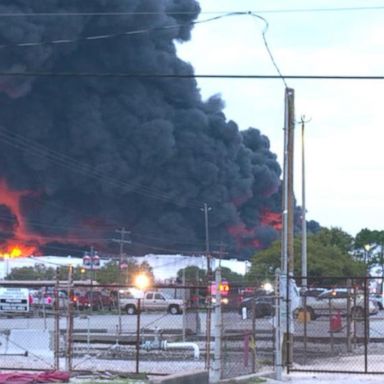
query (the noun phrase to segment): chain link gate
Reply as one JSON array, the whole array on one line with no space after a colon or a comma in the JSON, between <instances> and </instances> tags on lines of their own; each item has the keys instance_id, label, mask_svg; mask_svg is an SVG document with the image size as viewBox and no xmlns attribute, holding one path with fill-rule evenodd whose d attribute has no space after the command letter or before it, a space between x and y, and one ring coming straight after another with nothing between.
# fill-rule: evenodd
<instances>
[{"instance_id":1,"label":"chain link gate","mask_svg":"<svg viewBox=\"0 0 384 384\"><path fill-rule=\"evenodd\" d=\"M351 373L384 374L384 369L382 362L384 351L382 347L384 340L384 314L382 308L382 295L378 294L375 298L371 292L382 286L382 278L364 277L320 277L315 278L308 278L309 286L307 293L302 295L300 308L295 312L294 321L293 352L293 365L287 369L291 371ZM314 287L323 287L323 291L317 298L309 296Z\"/></svg>"},{"instance_id":2,"label":"chain link gate","mask_svg":"<svg viewBox=\"0 0 384 384\"><path fill-rule=\"evenodd\" d=\"M15 283L10 281L1 285L0 338L0 350L1 360L0 369L9 370L51 371L60 369L64 350L63 338L59 331L61 327L66 327L64 316L67 309L66 302L60 294L62 287L57 283L51 282L47 284L42 283L35 284L33 290L28 283ZM26 292L26 299L20 296L20 292Z\"/></svg>"},{"instance_id":3,"label":"chain link gate","mask_svg":"<svg viewBox=\"0 0 384 384\"><path fill-rule=\"evenodd\" d=\"M71 341L72 349L72 371L107 371L115 373L120 372L138 374L162 375L193 370L203 370L205 366L206 328L206 307L199 302L196 291L203 287L186 287L161 285L152 287L154 295L183 300L184 304L180 311L173 311L172 304L164 308L147 309L145 298L129 298L129 305L122 295L133 287L121 286L117 288L118 292L113 308L91 308L80 309L75 307L73 313L74 323ZM99 291L115 289L117 287L99 286L95 289Z\"/></svg>"}]
</instances>

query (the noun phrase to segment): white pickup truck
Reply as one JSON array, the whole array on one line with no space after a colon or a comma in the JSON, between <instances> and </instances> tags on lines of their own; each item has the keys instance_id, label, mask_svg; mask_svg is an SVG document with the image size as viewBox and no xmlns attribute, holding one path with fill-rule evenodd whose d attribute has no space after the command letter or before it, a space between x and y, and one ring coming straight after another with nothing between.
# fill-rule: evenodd
<instances>
[{"instance_id":1,"label":"white pickup truck","mask_svg":"<svg viewBox=\"0 0 384 384\"><path fill-rule=\"evenodd\" d=\"M153 291L147 291L142 298L135 298L130 295L120 295L119 301L121 309L125 311L128 315L133 315L137 313L140 305L140 311L166 311L174 315L182 313L184 304L183 300L179 299L174 299L169 297L161 292Z\"/></svg>"}]
</instances>

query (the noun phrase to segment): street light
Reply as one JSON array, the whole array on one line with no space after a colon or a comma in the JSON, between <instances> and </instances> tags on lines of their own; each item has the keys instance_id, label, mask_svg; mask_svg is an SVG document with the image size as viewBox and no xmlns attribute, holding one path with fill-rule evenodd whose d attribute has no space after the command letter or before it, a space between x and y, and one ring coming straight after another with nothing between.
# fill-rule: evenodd
<instances>
[{"instance_id":1,"label":"street light","mask_svg":"<svg viewBox=\"0 0 384 384\"><path fill-rule=\"evenodd\" d=\"M273 285L269 282L268 281L264 283L262 287L265 291L270 292L274 291L273 290Z\"/></svg>"},{"instance_id":2,"label":"street light","mask_svg":"<svg viewBox=\"0 0 384 384\"><path fill-rule=\"evenodd\" d=\"M209 244L209 232L208 217L208 213L212 208L207 205L207 203L204 203L204 207L200 209L204 212L205 234L206 251L205 249L207 264L207 271L208 283L212 278L212 271L211 258Z\"/></svg>"},{"instance_id":3,"label":"street light","mask_svg":"<svg viewBox=\"0 0 384 384\"><path fill-rule=\"evenodd\" d=\"M137 275L134 280L134 283L136 287L143 291L150 285L150 281L148 277L145 273L141 273Z\"/></svg>"},{"instance_id":4,"label":"street light","mask_svg":"<svg viewBox=\"0 0 384 384\"><path fill-rule=\"evenodd\" d=\"M369 260L369 254L372 247L370 244L365 244L364 247L365 251L364 256L364 261L366 268L366 274L370 273L369 272L368 264Z\"/></svg>"}]
</instances>

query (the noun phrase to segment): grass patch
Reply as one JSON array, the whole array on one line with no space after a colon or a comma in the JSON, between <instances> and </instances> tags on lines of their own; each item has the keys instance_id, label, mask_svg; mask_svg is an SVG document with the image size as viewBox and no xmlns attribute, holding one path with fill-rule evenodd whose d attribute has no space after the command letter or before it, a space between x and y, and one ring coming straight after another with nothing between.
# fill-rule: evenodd
<instances>
[{"instance_id":1,"label":"grass patch","mask_svg":"<svg viewBox=\"0 0 384 384\"><path fill-rule=\"evenodd\" d=\"M103 379L84 379L86 380L81 380L74 382L77 384L103 384L101 383L110 384L145 384L149 382L147 381L146 381L138 379L113 379L109 380ZM73 382L71 379L70 383Z\"/></svg>"},{"instance_id":2,"label":"grass patch","mask_svg":"<svg viewBox=\"0 0 384 384\"><path fill-rule=\"evenodd\" d=\"M139 374L126 377L111 376L113 377L101 377L103 376L97 377L98 376L93 377L87 376L89 377L80 377L82 376L75 377L70 380L70 383L77 384L134 384L148 384L149 381L146 375L142 374Z\"/></svg>"}]
</instances>

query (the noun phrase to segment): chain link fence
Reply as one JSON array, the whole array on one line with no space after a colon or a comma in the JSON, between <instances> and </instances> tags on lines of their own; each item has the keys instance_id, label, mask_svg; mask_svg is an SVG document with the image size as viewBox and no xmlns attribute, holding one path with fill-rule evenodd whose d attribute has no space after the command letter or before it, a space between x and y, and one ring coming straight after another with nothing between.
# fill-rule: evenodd
<instances>
[{"instance_id":1,"label":"chain link fence","mask_svg":"<svg viewBox=\"0 0 384 384\"><path fill-rule=\"evenodd\" d=\"M300 307L294 312L293 364L290 371L333 372L374 373L384 373L384 368L382 361L384 350L383 346L384 338L384 319L382 287L382 279L373 277L359 278L352 277L348 278L323 278L308 279L309 287L301 296Z\"/></svg>"},{"instance_id":2,"label":"chain link fence","mask_svg":"<svg viewBox=\"0 0 384 384\"><path fill-rule=\"evenodd\" d=\"M221 379L227 379L242 375L254 373L266 368L273 369L274 359L274 346L275 344L272 319L274 315L275 299L274 294L254 286L244 286L232 287L228 303L222 304L222 318L223 322L222 331L222 368Z\"/></svg>"},{"instance_id":3,"label":"chain link fence","mask_svg":"<svg viewBox=\"0 0 384 384\"><path fill-rule=\"evenodd\" d=\"M31 288L31 285L6 286L0 287L1 291L14 294L8 298L8 307L0 309L0 352L2 356L0 369L8 369L49 370L58 369L71 371L140 373L147 374L167 374L194 369L204 369L207 365L207 309L205 301L196 293L207 290L203 287L185 287L165 286L153 287L153 291L142 296L127 295L131 287L122 286L118 287L95 285L88 286L56 282L50 285ZM11 303L17 292L28 291L26 307L17 309Z\"/></svg>"},{"instance_id":4,"label":"chain link fence","mask_svg":"<svg viewBox=\"0 0 384 384\"><path fill-rule=\"evenodd\" d=\"M0 369L29 370L67 370L73 372L106 372L162 375L192 370L219 369L220 379L274 369L276 346L274 322L276 306L285 307L285 300L257 287L241 286L233 287L222 296L222 302L218 303L207 292L207 287L171 285L154 287L144 296L134 296L128 286L114 286L88 285L57 281L32 287L26 284L0 286ZM308 289L301 295L299 306L293 313L292 344L283 347L283 365L290 359L289 371L375 373L384 373L382 362L384 339L384 299L381 293L382 279L372 278L317 278L308 278ZM352 361L349 368L343 361Z\"/></svg>"},{"instance_id":5,"label":"chain link fence","mask_svg":"<svg viewBox=\"0 0 384 384\"><path fill-rule=\"evenodd\" d=\"M258 371L262 366L272 366L274 344L271 317L273 313L273 296L266 297L257 292L257 301L252 301L253 294L245 295L247 289L256 292L256 288L242 287L232 287L221 303L216 303L206 286L156 286L144 296L135 296L130 286L79 285L69 282L53 282L50 286L31 287L27 285L19 285L13 289L28 289L30 302L28 312L0 311L1 360L0 369L63 370L74 372L102 372L162 375L193 370L211 370L215 363L215 342L220 341L221 358L220 378L227 378ZM217 311L220 307L222 313L220 336L215 333ZM12 288L2 287L7 290Z\"/></svg>"},{"instance_id":6,"label":"chain link fence","mask_svg":"<svg viewBox=\"0 0 384 384\"><path fill-rule=\"evenodd\" d=\"M58 369L60 357L60 345L64 344L59 331L59 327L65 328L65 319L61 320L64 315L65 307L64 299L59 290L53 289L53 285L49 287L41 287L31 290L27 285L19 285L12 284L5 286L0 286L0 341L1 369L36 370L51 370Z\"/></svg>"}]
</instances>

